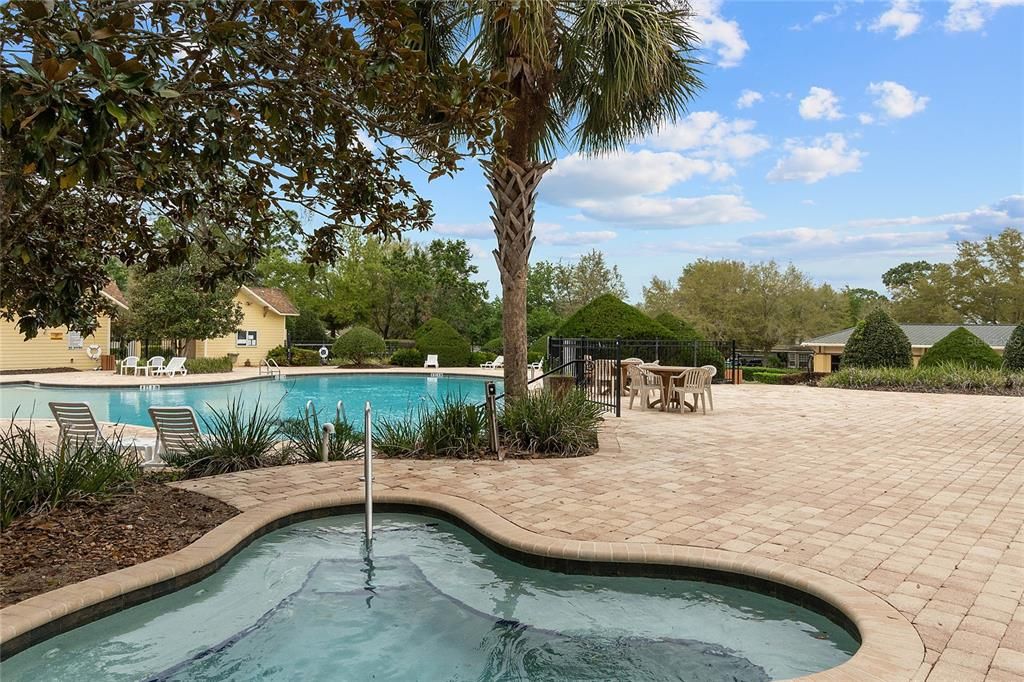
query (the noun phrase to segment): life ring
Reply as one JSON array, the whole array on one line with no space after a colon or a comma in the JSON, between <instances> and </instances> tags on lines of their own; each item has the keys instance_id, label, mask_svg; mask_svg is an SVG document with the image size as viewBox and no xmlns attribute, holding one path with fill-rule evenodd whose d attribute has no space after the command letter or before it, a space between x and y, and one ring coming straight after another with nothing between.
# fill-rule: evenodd
<instances>
[{"instance_id":1,"label":"life ring","mask_svg":"<svg viewBox=\"0 0 1024 682\"><path fill-rule=\"evenodd\" d=\"M327 359L329 355L329 351L327 347L325 346L321 346L319 350L319 354L320 358L325 360Z\"/></svg>"},{"instance_id":2,"label":"life ring","mask_svg":"<svg viewBox=\"0 0 1024 682\"><path fill-rule=\"evenodd\" d=\"M100 358L102 348L97 344L91 344L86 350L87 355L90 359L95 360Z\"/></svg>"}]
</instances>

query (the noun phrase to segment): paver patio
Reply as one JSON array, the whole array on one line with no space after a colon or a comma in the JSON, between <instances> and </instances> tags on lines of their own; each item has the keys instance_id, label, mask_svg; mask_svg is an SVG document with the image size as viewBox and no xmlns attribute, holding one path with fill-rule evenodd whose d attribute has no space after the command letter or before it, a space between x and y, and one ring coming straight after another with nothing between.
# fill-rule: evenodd
<instances>
[{"instance_id":1,"label":"paver patio","mask_svg":"<svg viewBox=\"0 0 1024 682\"><path fill-rule=\"evenodd\" d=\"M716 387L716 411L706 416L627 409L622 420L608 419L603 431L604 442L617 442L622 451L573 460L483 462L377 461L374 470L377 488L444 493L474 500L525 529L555 538L683 544L760 554L827 572L882 596L913 622L927 648L918 680L1019 680L1024 674L1024 404L1019 398L846 391L810 388L746 385ZM358 489L359 463L335 463L240 473L179 484L246 509L298 493Z\"/></svg>"},{"instance_id":2,"label":"paver patio","mask_svg":"<svg viewBox=\"0 0 1024 682\"><path fill-rule=\"evenodd\" d=\"M708 416L625 409L623 419L608 418L602 430L602 452L583 459L499 462L378 460L375 466L376 489L444 494L474 501L524 529L553 538L700 546L753 554L823 571L858 585L887 600L914 624L927 649L917 680L1019 680L1024 675L1024 401L1018 398L846 391L803 387L715 386L715 411ZM300 494L360 490L361 462L337 462L253 471L176 484L223 500L244 510Z\"/></svg>"}]
</instances>

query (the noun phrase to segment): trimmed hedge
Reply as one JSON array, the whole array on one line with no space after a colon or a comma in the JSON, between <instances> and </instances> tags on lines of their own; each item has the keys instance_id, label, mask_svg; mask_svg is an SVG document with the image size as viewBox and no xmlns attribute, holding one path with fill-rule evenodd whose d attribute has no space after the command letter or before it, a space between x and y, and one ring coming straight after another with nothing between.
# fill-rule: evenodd
<instances>
[{"instance_id":1,"label":"trimmed hedge","mask_svg":"<svg viewBox=\"0 0 1024 682\"><path fill-rule=\"evenodd\" d=\"M233 363L231 357L225 356L224 357L206 358L190 358L185 361L185 367L190 374L200 374L230 372L233 368Z\"/></svg>"},{"instance_id":2,"label":"trimmed hedge","mask_svg":"<svg viewBox=\"0 0 1024 682\"><path fill-rule=\"evenodd\" d=\"M703 341L707 339L692 325L683 319L666 312L655 316L654 320L676 335L680 340L693 341Z\"/></svg>"},{"instance_id":3,"label":"trimmed hedge","mask_svg":"<svg viewBox=\"0 0 1024 682\"><path fill-rule=\"evenodd\" d=\"M863 321L859 322L846 344L842 356L842 367L876 368L883 367L907 368L912 367L911 345L905 333L887 312L880 308L875 308Z\"/></svg>"},{"instance_id":4,"label":"trimmed hedge","mask_svg":"<svg viewBox=\"0 0 1024 682\"><path fill-rule=\"evenodd\" d=\"M1016 325L1004 350L1003 361L1003 370L1010 372L1024 372L1024 323Z\"/></svg>"},{"instance_id":5,"label":"trimmed hedge","mask_svg":"<svg viewBox=\"0 0 1024 682\"><path fill-rule=\"evenodd\" d=\"M280 366L317 366L321 365L321 360L318 352L313 350L302 348L292 348L290 362L288 359L288 354L286 346L278 346L268 352L267 357L273 360Z\"/></svg>"},{"instance_id":6,"label":"trimmed hedge","mask_svg":"<svg viewBox=\"0 0 1024 682\"><path fill-rule=\"evenodd\" d=\"M644 314L636 308L623 302L612 294L605 294L595 299L572 315L557 331L555 335L559 337L587 337L611 339L618 337L625 339L677 339L676 335L664 326Z\"/></svg>"},{"instance_id":7,"label":"trimmed hedge","mask_svg":"<svg viewBox=\"0 0 1024 682\"><path fill-rule=\"evenodd\" d=\"M365 327L355 326L350 329L335 341L332 350L332 356L338 359L351 361L356 364L364 364L365 360L384 354L385 350L385 343L383 338L375 332Z\"/></svg>"},{"instance_id":8,"label":"trimmed hedge","mask_svg":"<svg viewBox=\"0 0 1024 682\"><path fill-rule=\"evenodd\" d=\"M422 325L414 334L417 349L426 355L433 354L438 355L439 364L443 367L463 367L469 365L471 349L468 340L463 337L449 324L439 318L433 318Z\"/></svg>"},{"instance_id":9,"label":"trimmed hedge","mask_svg":"<svg viewBox=\"0 0 1024 682\"><path fill-rule=\"evenodd\" d=\"M483 363L493 361L497 356L493 353L482 351L471 352L469 364L470 367L475 367Z\"/></svg>"},{"instance_id":10,"label":"trimmed hedge","mask_svg":"<svg viewBox=\"0 0 1024 682\"><path fill-rule=\"evenodd\" d=\"M503 339L499 337L490 340L482 346L482 350L497 355L503 353Z\"/></svg>"},{"instance_id":11,"label":"trimmed hedge","mask_svg":"<svg viewBox=\"0 0 1024 682\"><path fill-rule=\"evenodd\" d=\"M802 372L798 369L778 368L753 367L740 367L744 381L759 381L754 375L776 375L781 376L791 374L797 374ZM781 383L777 381L761 381L761 383Z\"/></svg>"},{"instance_id":12,"label":"trimmed hedge","mask_svg":"<svg viewBox=\"0 0 1024 682\"><path fill-rule=\"evenodd\" d=\"M922 392L965 393L1024 396L1024 373L1006 373L998 370L973 368L957 364L933 367L903 368L876 368L872 369L848 368L825 376L819 384L824 387L836 388Z\"/></svg>"},{"instance_id":13,"label":"trimmed hedge","mask_svg":"<svg viewBox=\"0 0 1024 682\"><path fill-rule=\"evenodd\" d=\"M413 348L406 348L397 351L390 357L390 364L403 367L421 367L425 359L425 355L417 349Z\"/></svg>"},{"instance_id":14,"label":"trimmed hedge","mask_svg":"<svg viewBox=\"0 0 1024 682\"><path fill-rule=\"evenodd\" d=\"M919 366L924 367L935 367L948 364L954 364L981 369L999 369L1003 363L1002 357L997 353L984 341L964 327L959 327L948 334L926 351L920 361Z\"/></svg>"}]
</instances>

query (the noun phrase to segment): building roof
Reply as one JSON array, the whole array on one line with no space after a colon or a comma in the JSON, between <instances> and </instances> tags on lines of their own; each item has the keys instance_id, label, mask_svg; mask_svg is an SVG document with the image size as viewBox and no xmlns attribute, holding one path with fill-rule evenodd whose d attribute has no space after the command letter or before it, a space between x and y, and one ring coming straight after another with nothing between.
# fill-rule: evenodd
<instances>
[{"instance_id":1,"label":"building roof","mask_svg":"<svg viewBox=\"0 0 1024 682\"><path fill-rule=\"evenodd\" d=\"M261 287L243 286L243 288L273 311L282 316L299 316L299 311L291 301L285 292L280 289L271 287Z\"/></svg>"},{"instance_id":2,"label":"building roof","mask_svg":"<svg viewBox=\"0 0 1024 682\"><path fill-rule=\"evenodd\" d=\"M101 294L123 309L127 310L128 308L127 300L124 294L113 280L110 280L101 291Z\"/></svg>"},{"instance_id":3,"label":"building roof","mask_svg":"<svg viewBox=\"0 0 1024 682\"><path fill-rule=\"evenodd\" d=\"M929 347L959 327L964 327L994 348L1004 348L1010 337L1016 325L1007 324L899 324L910 341L912 347ZM808 346L827 345L844 345L855 328L852 327L804 341L802 345Z\"/></svg>"}]
</instances>

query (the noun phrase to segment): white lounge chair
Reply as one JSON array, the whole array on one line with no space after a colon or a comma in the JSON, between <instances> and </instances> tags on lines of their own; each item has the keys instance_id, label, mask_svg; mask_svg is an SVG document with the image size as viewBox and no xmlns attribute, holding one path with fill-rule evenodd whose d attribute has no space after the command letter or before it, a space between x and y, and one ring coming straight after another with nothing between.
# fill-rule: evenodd
<instances>
[{"instance_id":1,"label":"white lounge chair","mask_svg":"<svg viewBox=\"0 0 1024 682\"><path fill-rule=\"evenodd\" d=\"M154 356L150 357L146 364L150 372L154 373L158 373L164 366L166 361L163 356Z\"/></svg>"},{"instance_id":2,"label":"white lounge chair","mask_svg":"<svg viewBox=\"0 0 1024 682\"><path fill-rule=\"evenodd\" d=\"M154 371L154 374L165 376L172 376L179 373L183 376L187 375L187 370L184 366L186 359L185 357L179 357L175 356L164 366Z\"/></svg>"},{"instance_id":3,"label":"white lounge chair","mask_svg":"<svg viewBox=\"0 0 1024 682\"><path fill-rule=\"evenodd\" d=\"M484 363L479 366L482 368L487 368L491 369L498 368L503 368L504 364L504 356L499 354L493 361L489 361Z\"/></svg>"},{"instance_id":4,"label":"white lounge chair","mask_svg":"<svg viewBox=\"0 0 1024 682\"><path fill-rule=\"evenodd\" d=\"M423 366L425 368L431 367L435 368L439 368L438 355L434 354L428 354Z\"/></svg>"},{"instance_id":5,"label":"white lounge chair","mask_svg":"<svg viewBox=\"0 0 1024 682\"><path fill-rule=\"evenodd\" d=\"M127 370L132 369L134 375L138 375L141 369L147 376L149 372L148 366L138 364L139 358L140 357L132 355L124 358L121 362L119 368L119 374L127 374Z\"/></svg>"},{"instance_id":6,"label":"white lounge chair","mask_svg":"<svg viewBox=\"0 0 1024 682\"><path fill-rule=\"evenodd\" d=\"M701 368L707 370L709 374L707 385L705 390L707 397L709 406L712 411L714 410L712 390L712 381L717 372L717 367L713 365L706 365Z\"/></svg>"},{"instance_id":7,"label":"white lounge chair","mask_svg":"<svg viewBox=\"0 0 1024 682\"><path fill-rule=\"evenodd\" d=\"M105 442L115 447L130 449L142 455L140 465L145 466L155 464L156 439L152 438L132 437L110 440L105 437L87 402L48 402L49 407L59 427L59 436L60 440L85 441L96 443Z\"/></svg>"},{"instance_id":8,"label":"white lounge chair","mask_svg":"<svg viewBox=\"0 0 1024 682\"><path fill-rule=\"evenodd\" d=\"M189 407L149 407L148 412L157 432L155 455L160 458L164 453L177 454L186 450L190 445L203 438L193 410Z\"/></svg>"},{"instance_id":9,"label":"white lounge chair","mask_svg":"<svg viewBox=\"0 0 1024 682\"><path fill-rule=\"evenodd\" d=\"M629 365L627 370L630 381L628 389L630 399L629 408L632 409L634 400L637 396L641 397L642 404L645 408L649 408L651 403L650 394L656 390L660 396L663 389L662 382L658 376L643 370L638 365Z\"/></svg>"},{"instance_id":10,"label":"white lounge chair","mask_svg":"<svg viewBox=\"0 0 1024 682\"><path fill-rule=\"evenodd\" d=\"M692 409L696 410L697 404L701 405L702 413L706 415L707 407L705 396L707 387L711 379L710 373L704 368L692 368L672 377L670 381L670 392L674 398L678 400L681 412L687 395L692 395L694 400Z\"/></svg>"}]
</instances>

